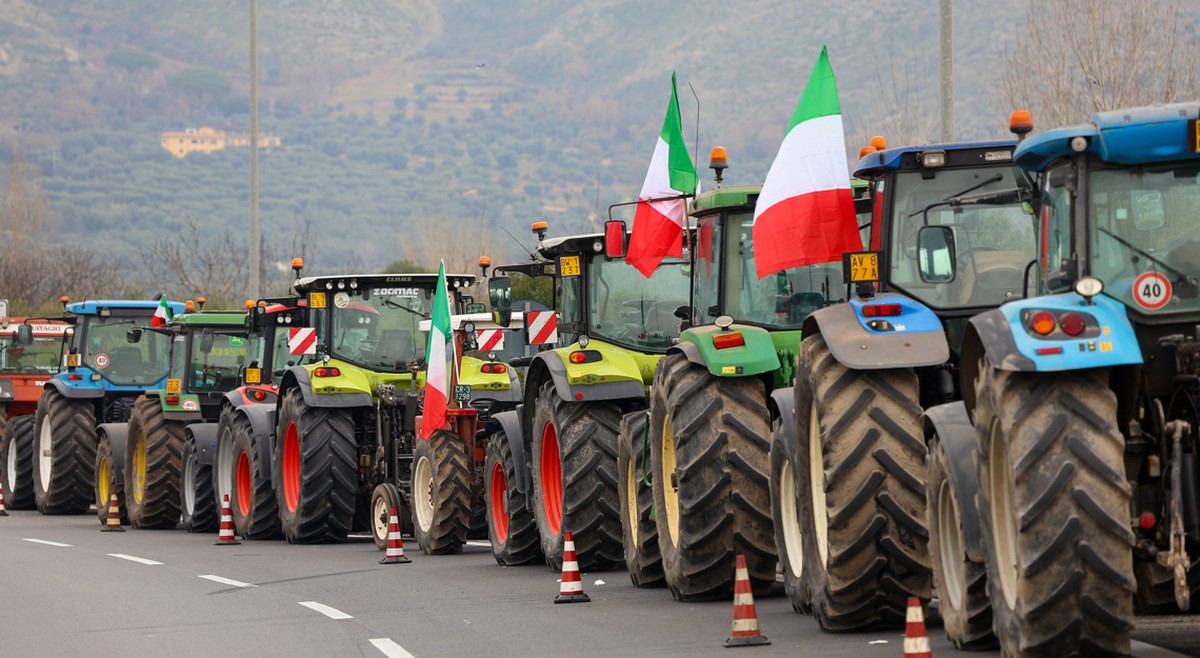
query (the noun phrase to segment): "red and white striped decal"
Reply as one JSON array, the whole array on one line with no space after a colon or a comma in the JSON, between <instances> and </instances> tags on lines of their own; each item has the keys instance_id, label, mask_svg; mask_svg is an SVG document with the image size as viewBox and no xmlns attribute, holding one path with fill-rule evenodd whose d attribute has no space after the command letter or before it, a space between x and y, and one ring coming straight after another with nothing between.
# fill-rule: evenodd
<instances>
[{"instance_id":1,"label":"red and white striped decal","mask_svg":"<svg viewBox=\"0 0 1200 658\"><path fill-rule=\"evenodd\" d=\"M499 350L504 350L504 330L500 329L478 329L476 332L479 349L484 351Z\"/></svg>"},{"instance_id":2,"label":"red and white striped decal","mask_svg":"<svg viewBox=\"0 0 1200 658\"><path fill-rule=\"evenodd\" d=\"M534 345L556 343L558 339L557 330L557 320L555 311L526 311L524 317L530 345Z\"/></svg>"},{"instance_id":3,"label":"red and white striped decal","mask_svg":"<svg viewBox=\"0 0 1200 658\"><path fill-rule=\"evenodd\" d=\"M316 332L315 328L289 328L289 335L288 342L290 354L295 355L311 355L316 353Z\"/></svg>"}]
</instances>

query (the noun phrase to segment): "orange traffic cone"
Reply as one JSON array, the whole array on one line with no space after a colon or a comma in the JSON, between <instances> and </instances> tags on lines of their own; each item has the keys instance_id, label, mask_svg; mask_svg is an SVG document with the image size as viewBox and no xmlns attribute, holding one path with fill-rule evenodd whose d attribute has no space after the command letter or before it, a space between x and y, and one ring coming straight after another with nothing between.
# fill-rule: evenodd
<instances>
[{"instance_id":1,"label":"orange traffic cone","mask_svg":"<svg viewBox=\"0 0 1200 658\"><path fill-rule=\"evenodd\" d=\"M733 619L731 636L724 643L725 648L762 645L769 645L770 641L760 633L759 625L746 563L743 555L739 554L736 558Z\"/></svg>"},{"instance_id":2,"label":"orange traffic cone","mask_svg":"<svg viewBox=\"0 0 1200 658\"><path fill-rule=\"evenodd\" d=\"M398 519L397 508L392 505L389 523L385 558L379 560L380 564L388 564L411 563L411 559L407 558L404 553Z\"/></svg>"},{"instance_id":3,"label":"orange traffic cone","mask_svg":"<svg viewBox=\"0 0 1200 658\"><path fill-rule=\"evenodd\" d=\"M119 503L116 494L112 493L110 498L107 517L105 525L101 529L102 532L123 532L126 530L121 526Z\"/></svg>"},{"instance_id":4,"label":"orange traffic cone","mask_svg":"<svg viewBox=\"0 0 1200 658\"><path fill-rule=\"evenodd\" d=\"M3 485L0 481L0 516L8 516L5 506L3 491Z\"/></svg>"},{"instance_id":5,"label":"orange traffic cone","mask_svg":"<svg viewBox=\"0 0 1200 658\"><path fill-rule=\"evenodd\" d=\"M229 494L225 494L223 498L218 539L214 545L237 545L242 543L235 537L229 498Z\"/></svg>"},{"instance_id":6,"label":"orange traffic cone","mask_svg":"<svg viewBox=\"0 0 1200 658\"><path fill-rule=\"evenodd\" d=\"M906 630L904 642L904 658L932 658L931 648L926 628L924 612L920 600L916 597L909 597L906 618Z\"/></svg>"},{"instance_id":7,"label":"orange traffic cone","mask_svg":"<svg viewBox=\"0 0 1200 658\"><path fill-rule=\"evenodd\" d=\"M570 531L566 531L564 538L564 548L560 590L559 595L555 598L554 603L590 602L590 597L583 591L572 534Z\"/></svg>"}]
</instances>

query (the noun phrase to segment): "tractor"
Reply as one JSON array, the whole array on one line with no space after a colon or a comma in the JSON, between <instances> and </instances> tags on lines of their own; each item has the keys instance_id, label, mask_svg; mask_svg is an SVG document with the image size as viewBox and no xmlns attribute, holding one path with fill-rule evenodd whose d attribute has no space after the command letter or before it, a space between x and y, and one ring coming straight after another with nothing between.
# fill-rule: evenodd
<instances>
[{"instance_id":1,"label":"tractor","mask_svg":"<svg viewBox=\"0 0 1200 658\"><path fill-rule=\"evenodd\" d=\"M39 400L34 423L33 477L36 506L42 514L85 514L93 503L96 483L97 426L102 423L121 423L129 421L136 399L148 390L163 388L169 369L169 337L152 332L136 343L127 342L129 330L146 325L153 316L183 313L184 305L180 302L123 300L91 300L73 303L63 296L64 319L74 326L63 335L67 347L66 369L47 381ZM32 340L32 328L22 324L18 329L18 341L25 344Z\"/></svg>"},{"instance_id":2,"label":"tractor","mask_svg":"<svg viewBox=\"0 0 1200 658\"><path fill-rule=\"evenodd\" d=\"M39 318L7 317L0 321L0 376L0 432L2 439L0 446L0 478L7 507L20 510L35 508L32 474L33 428L34 414L45 383L62 369L64 343L63 336L69 325L63 322ZM18 340L19 325L29 325L27 344Z\"/></svg>"},{"instance_id":3,"label":"tractor","mask_svg":"<svg viewBox=\"0 0 1200 658\"><path fill-rule=\"evenodd\" d=\"M202 297L198 306L189 299L184 313L171 319L164 327L131 327L127 339L135 346L157 334L169 339L170 366L165 386L152 388L135 401L128 422L102 423L97 429L95 504L99 523L107 522L110 496L116 494L121 517L136 528L174 528L180 523L191 532L216 531L218 514L211 489L211 447L216 431L222 396L236 385L238 374L246 359L244 312L203 310Z\"/></svg>"},{"instance_id":4,"label":"tractor","mask_svg":"<svg viewBox=\"0 0 1200 658\"><path fill-rule=\"evenodd\" d=\"M686 259L667 257L649 280L623 260L624 231L617 221L615 235L593 234L547 239L544 221L532 225L539 239L536 254L530 262L497 268L497 272L553 277L557 294L554 312L524 313L524 323L531 342L544 348L534 355L509 361L517 367L526 366L522 404L517 410L497 414L485 464L489 532L494 558L502 565L526 564L542 558L554 570L561 569L565 532L572 531L579 568L597 570L619 568L623 562L620 518L617 506L617 442L622 415L647 407L647 391L656 363L678 339L677 308L686 305L689 284ZM510 278L498 275L488 282L492 306L504 326L512 309Z\"/></svg>"}]
</instances>

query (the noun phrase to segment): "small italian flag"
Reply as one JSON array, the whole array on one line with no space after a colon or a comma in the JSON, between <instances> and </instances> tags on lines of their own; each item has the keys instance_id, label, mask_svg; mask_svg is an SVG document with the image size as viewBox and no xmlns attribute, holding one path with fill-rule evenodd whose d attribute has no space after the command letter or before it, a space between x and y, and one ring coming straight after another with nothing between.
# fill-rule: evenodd
<instances>
[{"instance_id":1,"label":"small italian flag","mask_svg":"<svg viewBox=\"0 0 1200 658\"><path fill-rule=\"evenodd\" d=\"M447 419L448 386L447 349L451 331L449 302L443 261L439 266L439 272L432 312L426 357L427 369L420 434L421 439L428 440L436 430L446 425Z\"/></svg>"},{"instance_id":2,"label":"small italian flag","mask_svg":"<svg viewBox=\"0 0 1200 658\"><path fill-rule=\"evenodd\" d=\"M759 278L793 267L839 260L846 251L862 250L852 198L836 82L824 47L806 85L783 142L768 173L757 202L752 232L757 274Z\"/></svg>"},{"instance_id":3,"label":"small italian flag","mask_svg":"<svg viewBox=\"0 0 1200 658\"><path fill-rule=\"evenodd\" d=\"M173 319L173 315L170 304L165 295L161 295L159 301L159 305L156 309L150 321L151 326L160 328L165 327L167 323Z\"/></svg>"},{"instance_id":4,"label":"small italian flag","mask_svg":"<svg viewBox=\"0 0 1200 658\"><path fill-rule=\"evenodd\" d=\"M682 231L686 221L687 203L685 196L695 194L698 178L695 168L687 152L682 133L681 122L676 90L676 76L672 73L672 91L663 126L656 144L636 209L626 260L646 277L650 276L666 255L682 256Z\"/></svg>"}]
</instances>

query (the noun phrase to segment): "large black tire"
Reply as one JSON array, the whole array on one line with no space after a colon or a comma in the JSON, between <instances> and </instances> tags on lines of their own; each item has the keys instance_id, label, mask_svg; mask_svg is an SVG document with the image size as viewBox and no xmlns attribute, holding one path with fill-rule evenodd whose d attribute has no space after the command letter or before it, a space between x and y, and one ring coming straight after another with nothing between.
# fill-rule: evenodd
<instances>
[{"instance_id":1,"label":"large black tire","mask_svg":"<svg viewBox=\"0 0 1200 658\"><path fill-rule=\"evenodd\" d=\"M129 425L129 432L123 464L125 503L131 527L175 529L180 520L180 498L181 463L184 440L184 423L165 419L160 399L140 397L135 402Z\"/></svg>"},{"instance_id":2,"label":"large black tire","mask_svg":"<svg viewBox=\"0 0 1200 658\"><path fill-rule=\"evenodd\" d=\"M234 463L232 453L233 440L236 429L234 423L239 423L248 427L250 423L241 415L235 413L234 407L227 403L223 403L218 423L218 432L217 443L214 451L213 464L212 468L214 504L219 511L227 494L232 500L232 492L234 473Z\"/></svg>"},{"instance_id":3,"label":"large black tire","mask_svg":"<svg viewBox=\"0 0 1200 658\"><path fill-rule=\"evenodd\" d=\"M99 437L94 470L95 475L94 500L97 516L101 525L106 525L113 494L116 496L119 518L123 525L129 525L128 511L125 504L123 464L123 455L114 454L109 436L106 434Z\"/></svg>"},{"instance_id":4,"label":"large black tire","mask_svg":"<svg viewBox=\"0 0 1200 658\"><path fill-rule=\"evenodd\" d=\"M3 436L3 443L0 448L0 478L3 484L4 499L7 508L15 510L28 510L36 508L33 477L34 416L24 415L13 418L6 423Z\"/></svg>"},{"instance_id":5,"label":"large black tire","mask_svg":"<svg viewBox=\"0 0 1200 658\"><path fill-rule=\"evenodd\" d=\"M529 564L541 560L540 540L532 510L527 509L527 492L517 490L514 486L519 477L509 440L505 432L499 431L490 438L485 458L484 473L484 497L487 510L488 534L494 557L499 564L509 566Z\"/></svg>"},{"instance_id":6,"label":"large black tire","mask_svg":"<svg viewBox=\"0 0 1200 658\"><path fill-rule=\"evenodd\" d=\"M1117 428L1115 395L1108 387L1106 370L1051 373L1010 372L993 369L984 357L980 365L976 389L975 420L979 477L978 504L986 549L988 577L996 633L1005 654L1068 656L1126 655L1130 654L1135 584L1132 555L1134 536L1129 526L1130 490L1124 472L1124 441Z\"/></svg>"},{"instance_id":7,"label":"large black tire","mask_svg":"<svg viewBox=\"0 0 1200 658\"><path fill-rule=\"evenodd\" d=\"M912 369L849 370L834 359L822 335L806 336L798 354L795 389L796 469L804 547L804 575L813 611L821 627L828 631L849 631L877 627L903 627L909 597L930 600L932 580L925 515L926 446L923 441L918 381Z\"/></svg>"},{"instance_id":8,"label":"large black tire","mask_svg":"<svg viewBox=\"0 0 1200 658\"><path fill-rule=\"evenodd\" d=\"M540 537L540 545L547 564L553 571L561 571L565 533L571 530L579 569L591 571L617 569L624 565L618 505L616 468L617 444L621 409L613 402L566 402L557 395L553 382L545 382L535 404L532 434L532 470L533 508Z\"/></svg>"},{"instance_id":9,"label":"large black tire","mask_svg":"<svg viewBox=\"0 0 1200 658\"><path fill-rule=\"evenodd\" d=\"M969 505L974 512L975 500L960 501L948 478L949 457L943 448L939 438L935 433L928 441L929 461L926 495L926 521L929 532L929 548L940 612L947 638L957 648L967 650L980 650L995 647L997 643L992 627L993 619L991 603L987 588L986 565L972 560L967 554L959 520L960 510Z\"/></svg>"},{"instance_id":10,"label":"large black tire","mask_svg":"<svg viewBox=\"0 0 1200 658\"><path fill-rule=\"evenodd\" d=\"M763 380L754 377L728 378L711 376L706 368L689 362L682 353L664 355L656 368L650 420L653 492L665 579L673 596L680 601L730 598L734 591L736 555L744 555L754 595L766 595L775 582L776 558L768 482L770 421Z\"/></svg>"},{"instance_id":11,"label":"large black tire","mask_svg":"<svg viewBox=\"0 0 1200 658\"><path fill-rule=\"evenodd\" d=\"M343 408L308 407L299 388L291 388L284 395L277 426L275 451L274 484L283 536L291 543L313 543L345 540L355 515L357 482L357 449L351 412Z\"/></svg>"},{"instance_id":12,"label":"large black tire","mask_svg":"<svg viewBox=\"0 0 1200 658\"><path fill-rule=\"evenodd\" d=\"M626 414L621 420L617 466L622 538L626 568L634 585L638 587L665 587L665 581L656 523L654 517L653 492L649 481L651 472L647 428L648 411L642 410Z\"/></svg>"},{"instance_id":13,"label":"large black tire","mask_svg":"<svg viewBox=\"0 0 1200 658\"><path fill-rule=\"evenodd\" d=\"M406 510L401 499L399 491L393 483L381 483L374 488L370 502L371 508L371 530L374 543L379 550L386 550L392 512L395 510L398 526Z\"/></svg>"},{"instance_id":14,"label":"large black tire","mask_svg":"<svg viewBox=\"0 0 1200 658\"><path fill-rule=\"evenodd\" d=\"M43 514L50 515L87 513L93 501L95 452L97 443L94 409L91 400L74 400L64 397L53 386L46 386L39 401L35 419L33 461L34 491L37 508Z\"/></svg>"},{"instance_id":15,"label":"large black tire","mask_svg":"<svg viewBox=\"0 0 1200 658\"><path fill-rule=\"evenodd\" d=\"M801 519L799 509L799 495L797 484L800 480L796 475L797 456L797 437L787 437L782 419L773 419L772 427L769 480L772 517L774 522L776 546L785 592L794 611L805 614L811 611L808 591L803 579L804 562Z\"/></svg>"},{"instance_id":16,"label":"large black tire","mask_svg":"<svg viewBox=\"0 0 1200 658\"><path fill-rule=\"evenodd\" d=\"M181 481L180 485L181 507L181 525L190 532L207 533L218 531L219 509L216 505L213 489L212 465L200 463L196 443L194 437L185 437L181 458Z\"/></svg>"},{"instance_id":17,"label":"large black tire","mask_svg":"<svg viewBox=\"0 0 1200 658\"><path fill-rule=\"evenodd\" d=\"M279 538L281 529L278 503L269 473L270 464L264 462L262 455L270 452L260 450L256 442L270 440L266 437L253 435L249 421L239 413L232 423L232 446L230 452L233 476L230 498L231 515L237 534L247 539L260 540Z\"/></svg>"},{"instance_id":18,"label":"large black tire","mask_svg":"<svg viewBox=\"0 0 1200 658\"><path fill-rule=\"evenodd\" d=\"M471 510L471 471L464 444L456 434L447 430L437 430L427 441L417 439L412 464L413 532L420 548L426 555L460 553L467 537Z\"/></svg>"}]
</instances>

